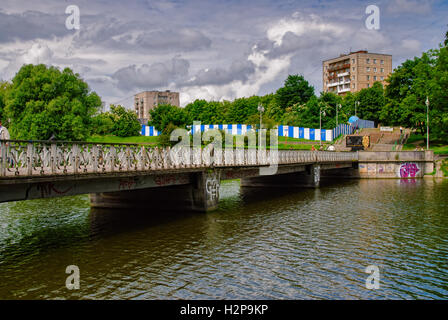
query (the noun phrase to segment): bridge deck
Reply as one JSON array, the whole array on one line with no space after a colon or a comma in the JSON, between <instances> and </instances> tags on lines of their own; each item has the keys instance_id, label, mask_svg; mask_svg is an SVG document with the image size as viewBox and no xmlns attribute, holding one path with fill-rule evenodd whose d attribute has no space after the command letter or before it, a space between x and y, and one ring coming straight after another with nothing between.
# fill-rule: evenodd
<instances>
[{"instance_id":1,"label":"bridge deck","mask_svg":"<svg viewBox=\"0 0 448 320\"><path fill-rule=\"evenodd\" d=\"M358 154L354 152L296 151L290 150L225 149L215 148L212 144L204 148L152 148L146 145L132 144L107 144L85 143L55 142L34 142L12 140L0 142L0 184L7 181L47 177L55 178L59 177L93 175L106 177L110 176L150 174L152 172L189 171L202 170L211 168L246 167L260 167L274 165L353 162L358 160Z\"/></svg>"}]
</instances>

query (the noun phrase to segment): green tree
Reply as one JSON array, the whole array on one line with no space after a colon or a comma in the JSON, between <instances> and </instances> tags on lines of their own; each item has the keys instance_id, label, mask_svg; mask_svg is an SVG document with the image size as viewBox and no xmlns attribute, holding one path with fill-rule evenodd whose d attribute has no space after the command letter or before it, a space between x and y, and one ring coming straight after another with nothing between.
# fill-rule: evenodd
<instances>
[{"instance_id":1,"label":"green tree","mask_svg":"<svg viewBox=\"0 0 448 320\"><path fill-rule=\"evenodd\" d=\"M7 82L0 82L0 120L2 120L5 122L6 122L3 116L4 114L4 110L6 98L7 91L10 86L11 85Z\"/></svg>"},{"instance_id":2,"label":"green tree","mask_svg":"<svg viewBox=\"0 0 448 320\"><path fill-rule=\"evenodd\" d=\"M110 108L111 110L111 114L113 121L112 133L117 136L122 137L139 136L141 129L141 125L137 117L136 113L130 110L125 109L124 107L120 105L116 106L111 104Z\"/></svg>"},{"instance_id":3,"label":"green tree","mask_svg":"<svg viewBox=\"0 0 448 320\"><path fill-rule=\"evenodd\" d=\"M227 118L227 123L239 123L243 124L247 122L247 121L251 115L258 114L258 106L261 102L261 98L258 96L254 96L247 98L239 98L233 101L228 111Z\"/></svg>"},{"instance_id":4,"label":"green tree","mask_svg":"<svg viewBox=\"0 0 448 320\"><path fill-rule=\"evenodd\" d=\"M359 101L359 106L357 112L359 118L373 121L377 124L380 120L381 117L380 114L385 105L385 99L383 85L379 82L375 82L372 87L363 89L356 94L356 100Z\"/></svg>"},{"instance_id":5,"label":"green tree","mask_svg":"<svg viewBox=\"0 0 448 320\"><path fill-rule=\"evenodd\" d=\"M435 84L434 79L436 77L434 67L437 63L437 58L435 52L424 52L421 58L416 57L412 60L407 60L392 73L387 80L389 84L385 89L386 104L381 113L380 117L385 123L393 125L402 125L412 128L418 128L423 134L426 129L426 107L425 103L427 95L433 98L433 93Z\"/></svg>"},{"instance_id":6,"label":"green tree","mask_svg":"<svg viewBox=\"0 0 448 320\"><path fill-rule=\"evenodd\" d=\"M91 129L91 118L101 105L101 100L95 92L90 92L88 85L76 74L67 68L62 71L54 67L49 67L41 65L23 65L13 79L12 83L6 95L4 113L3 117L11 120L10 127L11 137L18 139L48 139L54 134L56 139L63 140L83 140L89 136Z\"/></svg>"},{"instance_id":7,"label":"green tree","mask_svg":"<svg viewBox=\"0 0 448 320\"><path fill-rule=\"evenodd\" d=\"M153 126L159 131L163 131L170 123L176 127L185 128L191 122L188 114L185 109L175 106L167 104L163 104L158 106L152 110L150 110L150 118L149 125Z\"/></svg>"},{"instance_id":8,"label":"green tree","mask_svg":"<svg viewBox=\"0 0 448 320\"><path fill-rule=\"evenodd\" d=\"M205 100L196 100L192 103L188 104L185 108L185 110L188 114L189 118L193 121L200 121L204 124L215 124L224 123L226 115L225 114L226 112L224 104L219 102L214 101L208 102Z\"/></svg>"},{"instance_id":9,"label":"green tree","mask_svg":"<svg viewBox=\"0 0 448 320\"><path fill-rule=\"evenodd\" d=\"M314 87L309 84L302 75L289 75L285 81L283 87L277 90L276 94L276 98L278 105L284 109L292 106L298 104L304 104L308 102L310 98L314 96Z\"/></svg>"}]
</instances>

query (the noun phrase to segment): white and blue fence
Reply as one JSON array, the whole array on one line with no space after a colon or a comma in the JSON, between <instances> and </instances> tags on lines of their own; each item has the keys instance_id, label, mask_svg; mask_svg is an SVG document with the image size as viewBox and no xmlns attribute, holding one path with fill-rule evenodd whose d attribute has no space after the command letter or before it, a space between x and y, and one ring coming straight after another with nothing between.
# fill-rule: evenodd
<instances>
[{"instance_id":1,"label":"white and blue fence","mask_svg":"<svg viewBox=\"0 0 448 320\"><path fill-rule=\"evenodd\" d=\"M333 139L333 130L308 128L279 125L277 129L278 131L278 136L285 137L303 139L317 141L321 140L331 142ZM252 126L243 124L229 124L207 125L200 124L202 125L191 125L191 133L198 132L204 132L209 130L218 129L234 135L244 135L247 131L252 130ZM147 136L157 136L161 134L161 132L156 130L155 127L151 126L142 125L142 129L141 134Z\"/></svg>"}]
</instances>

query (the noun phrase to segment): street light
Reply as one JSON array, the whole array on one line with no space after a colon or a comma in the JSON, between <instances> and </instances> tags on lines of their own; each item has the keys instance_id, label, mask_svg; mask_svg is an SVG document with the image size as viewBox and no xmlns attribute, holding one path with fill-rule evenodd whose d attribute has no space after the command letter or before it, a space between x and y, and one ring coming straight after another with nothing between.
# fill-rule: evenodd
<instances>
[{"instance_id":1,"label":"street light","mask_svg":"<svg viewBox=\"0 0 448 320\"><path fill-rule=\"evenodd\" d=\"M426 100L427 112L427 150L429 150L429 107L430 101L429 103L429 99L428 96Z\"/></svg>"},{"instance_id":2,"label":"street light","mask_svg":"<svg viewBox=\"0 0 448 320\"><path fill-rule=\"evenodd\" d=\"M325 116L326 114L324 109L323 111L321 106L320 111L320 132L319 136L320 146L322 146L322 142L321 138L322 136L321 132L322 128L322 115Z\"/></svg>"},{"instance_id":3,"label":"street light","mask_svg":"<svg viewBox=\"0 0 448 320\"><path fill-rule=\"evenodd\" d=\"M340 104L336 106L336 128L338 125L338 110L342 108L341 104Z\"/></svg>"},{"instance_id":4,"label":"street light","mask_svg":"<svg viewBox=\"0 0 448 320\"><path fill-rule=\"evenodd\" d=\"M261 143L261 136L262 120L262 114L264 111L264 107L260 104L262 103L259 103L257 108L260 114L260 120L259 137L259 146Z\"/></svg>"}]
</instances>

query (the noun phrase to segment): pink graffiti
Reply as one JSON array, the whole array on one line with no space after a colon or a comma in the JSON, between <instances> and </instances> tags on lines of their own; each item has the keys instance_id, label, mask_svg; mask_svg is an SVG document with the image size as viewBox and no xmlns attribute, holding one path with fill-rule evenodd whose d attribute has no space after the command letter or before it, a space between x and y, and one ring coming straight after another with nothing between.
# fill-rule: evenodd
<instances>
[{"instance_id":1,"label":"pink graffiti","mask_svg":"<svg viewBox=\"0 0 448 320\"><path fill-rule=\"evenodd\" d=\"M119 181L119 190L130 190L136 185L136 181L132 178L128 179L123 179Z\"/></svg>"},{"instance_id":2,"label":"pink graffiti","mask_svg":"<svg viewBox=\"0 0 448 320\"><path fill-rule=\"evenodd\" d=\"M405 163L401 165L400 170L400 175L402 178L415 177L416 175L420 170L416 164L414 163Z\"/></svg>"}]
</instances>

